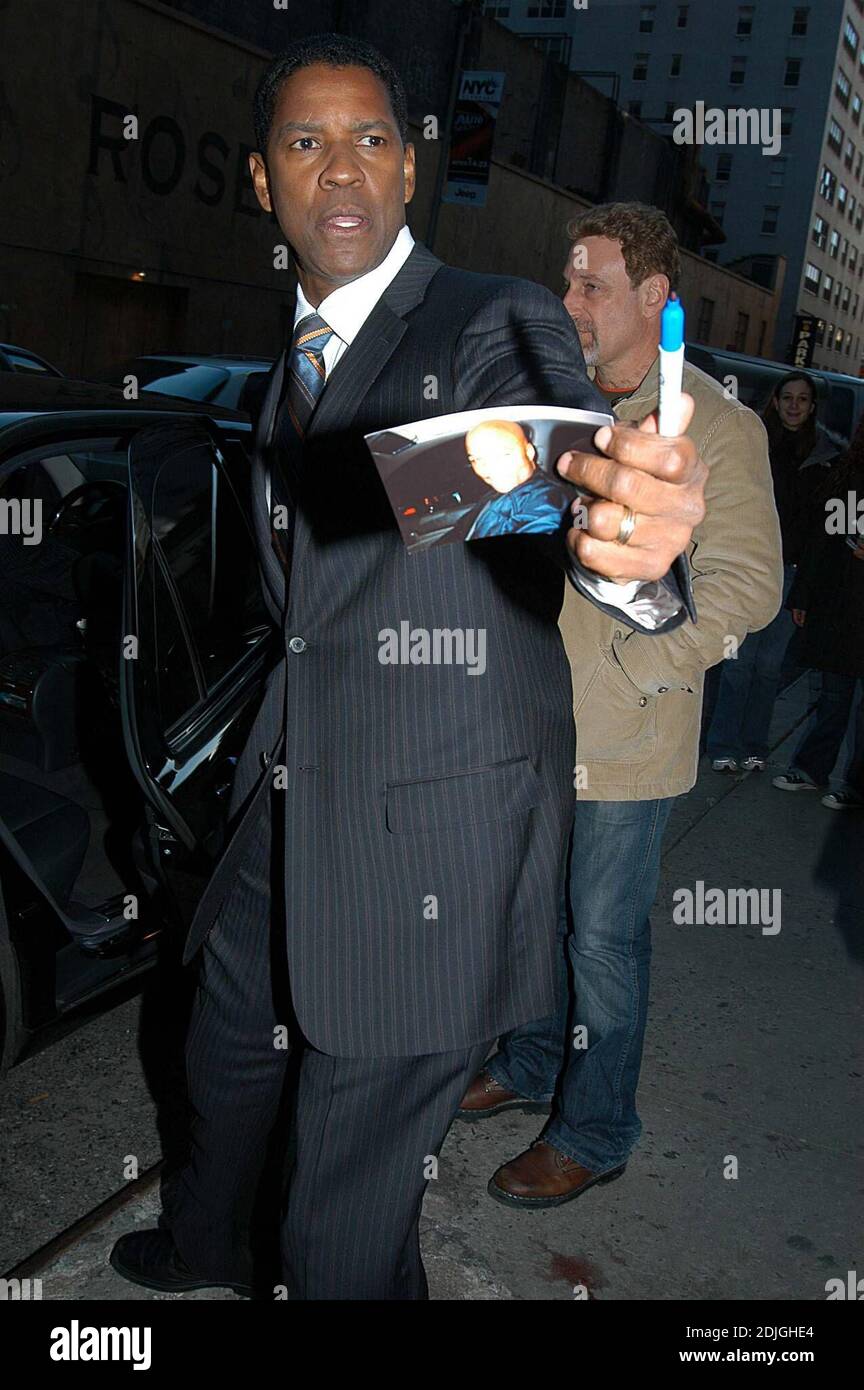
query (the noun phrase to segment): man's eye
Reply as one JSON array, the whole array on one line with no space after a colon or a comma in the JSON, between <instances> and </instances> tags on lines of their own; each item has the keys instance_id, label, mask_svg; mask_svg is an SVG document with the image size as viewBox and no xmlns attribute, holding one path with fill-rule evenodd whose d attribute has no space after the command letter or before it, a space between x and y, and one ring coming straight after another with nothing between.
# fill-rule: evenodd
<instances>
[{"instance_id":1,"label":"man's eye","mask_svg":"<svg viewBox=\"0 0 864 1390\"><path fill-rule=\"evenodd\" d=\"M305 137L300 137L299 139L292 143L291 148L295 148L310 149L315 147L317 143L314 139L314 137L307 136Z\"/></svg>"},{"instance_id":2,"label":"man's eye","mask_svg":"<svg viewBox=\"0 0 864 1390\"><path fill-rule=\"evenodd\" d=\"M377 135L368 135L361 138L360 143L362 144L371 141L377 142L373 147L377 147L377 145L382 145L386 143L384 137Z\"/></svg>"}]
</instances>

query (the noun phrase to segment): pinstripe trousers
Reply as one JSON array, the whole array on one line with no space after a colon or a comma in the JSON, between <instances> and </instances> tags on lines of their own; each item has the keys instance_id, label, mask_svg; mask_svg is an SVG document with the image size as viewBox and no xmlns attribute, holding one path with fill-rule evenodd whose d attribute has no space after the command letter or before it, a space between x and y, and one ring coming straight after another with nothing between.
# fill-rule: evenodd
<instances>
[{"instance_id":1,"label":"pinstripe trousers","mask_svg":"<svg viewBox=\"0 0 864 1390\"><path fill-rule=\"evenodd\" d=\"M299 1073L294 1114L294 1165L280 1221L282 1276L289 1298L315 1300L409 1300L429 1297L419 1246L419 1216L427 1179L465 1090L488 1053L489 1043L463 1051L414 1057L336 1057L318 1052L300 1039ZM163 1185L163 1220L190 1269L218 1281L261 1284L255 1230L269 1141L282 1105L289 1059L299 1045L288 990L283 923L272 912L271 820L265 809L241 867L202 950L201 971L186 1044L187 1084L193 1114L190 1157Z\"/></svg>"}]
</instances>

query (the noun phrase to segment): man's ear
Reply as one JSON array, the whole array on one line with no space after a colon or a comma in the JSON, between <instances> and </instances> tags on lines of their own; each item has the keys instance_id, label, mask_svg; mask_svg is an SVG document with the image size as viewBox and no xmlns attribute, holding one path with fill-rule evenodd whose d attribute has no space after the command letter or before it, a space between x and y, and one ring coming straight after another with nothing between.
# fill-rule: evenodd
<instances>
[{"instance_id":1,"label":"man's ear","mask_svg":"<svg viewBox=\"0 0 864 1390\"><path fill-rule=\"evenodd\" d=\"M416 185L416 169L414 144L409 142L404 145L403 168L403 173L405 185L404 203L409 203L413 197Z\"/></svg>"},{"instance_id":2,"label":"man's ear","mask_svg":"<svg viewBox=\"0 0 864 1390\"><path fill-rule=\"evenodd\" d=\"M662 274L648 276L640 287L641 306L643 314L646 318L658 317L666 303L670 289L670 283L668 277Z\"/></svg>"},{"instance_id":3,"label":"man's ear","mask_svg":"<svg viewBox=\"0 0 864 1390\"><path fill-rule=\"evenodd\" d=\"M261 207L270 214L273 210L266 167L263 155L257 152L252 152L249 156L248 163L255 193Z\"/></svg>"},{"instance_id":4,"label":"man's ear","mask_svg":"<svg viewBox=\"0 0 864 1390\"><path fill-rule=\"evenodd\" d=\"M526 445L526 454L532 462L536 463L537 453L535 447L532 443L528 442Z\"/></svg>"}]
</instances>

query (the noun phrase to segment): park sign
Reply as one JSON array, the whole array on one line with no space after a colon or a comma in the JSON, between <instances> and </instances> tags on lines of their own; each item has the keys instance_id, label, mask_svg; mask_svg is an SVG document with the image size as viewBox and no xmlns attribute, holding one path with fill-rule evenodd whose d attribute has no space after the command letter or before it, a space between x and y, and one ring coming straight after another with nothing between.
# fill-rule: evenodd
<instances>
[{"instance_id":1,"label":"park sign","mask_svg":"<svg viewBox=\"0 0 864 1390\"><path fill-rule=\"evenodd\" d=\"M496 120L503 93L505 73L501 72L463 71L453 117L447 173L441 201L485 207Z\"/></svg>"},{"instance_id":2,"label":"park sign","mask_svg":"<svg viewBox=\"0 0 864 1390\"><path fill-rule=\"evenodd\" d=\"M796 315L789 358L790 363L797 368L807 368L812 364L817 320L814 316L805 314Z\"/></svg>"}]
</instances>

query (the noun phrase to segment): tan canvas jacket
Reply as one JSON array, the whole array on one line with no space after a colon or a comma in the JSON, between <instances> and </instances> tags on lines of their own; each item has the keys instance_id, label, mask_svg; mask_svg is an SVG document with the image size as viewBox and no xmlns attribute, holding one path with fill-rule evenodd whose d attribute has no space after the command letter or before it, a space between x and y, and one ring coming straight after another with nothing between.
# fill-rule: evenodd
<instances>
[{"instance_id":1,"label":"tan canvas jacket","mask_svg":"<svg viewBox=\"0 0 864 1390\"><path fill-rule=\"evenodd\" d=\"M696 779L704 671L730 654L734 642L767 625L778 611L782 594L782 569L779 525L774 504L766 432L757 414L726 396L722 387L706 374L686 362L683 388L695 398L695 413L688 433L708 466L705 521L695 530L689 551L698 620L659 637L633 632L585 601L568 585L559 623L571 666L577 746L575 780L577 797L589 800L638 800L677 795L690 790ZM659 363L657 359L640 386L614 409L618 419L637 421L657 407Z\"/></svg>"}]
</instances>

